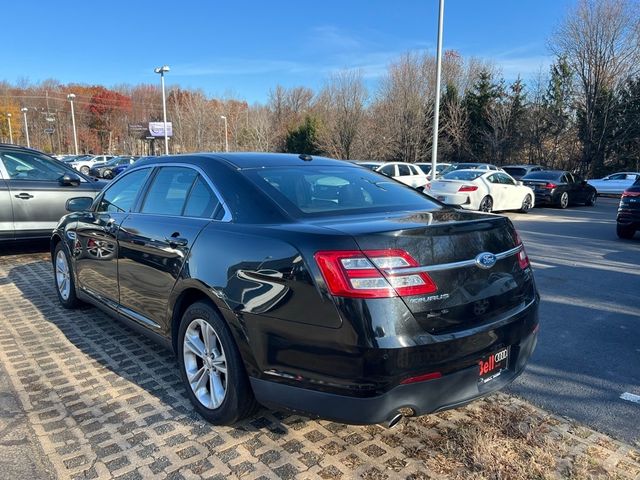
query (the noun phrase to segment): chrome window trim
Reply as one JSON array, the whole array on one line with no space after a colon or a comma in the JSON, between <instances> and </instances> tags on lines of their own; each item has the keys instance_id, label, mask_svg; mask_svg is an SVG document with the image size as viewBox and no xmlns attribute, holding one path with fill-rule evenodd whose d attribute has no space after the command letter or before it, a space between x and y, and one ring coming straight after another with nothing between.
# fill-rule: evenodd
<instances>
[{"instance_id":1,"label":"chrome window trim","mask_svg":"<svg viewBox=\"0 0 640 480\"><path fill-rule=\"evenodd\" d=\"M476 256L472 259L443 264L425 266L411 267L404 267L392 269L386 269L385 272L388 275L405 275L418 273L431 272L453 269L469 267L477 265L476 262ZM509 250L495 254L496 260L502 260L518 253L523 249L522 245L519 245Z\"/></svg>"},{"instance_id":2,"label":"chrome window trim","mask_svg":"<svg viewBox=\"0 0 640 480\"><path fill-rule=\"evenodd\" d=\"M144 168L148 168L177 167L189 168L194 170L201 175L211 189L225 212L223 216L219 221L211 217L198 217L177 215L166 215L169 216L184 218L204 218L219 222L232 222L232 216L229 208L224 199L215 185L204 171L200 167L187 163L169 162L167 163L151 163L135 167L131 167L126 170L127 174ZM129 212L144 215L162 215L160 214L150 214L139 211Z\"/></svg>"}]
</instances>

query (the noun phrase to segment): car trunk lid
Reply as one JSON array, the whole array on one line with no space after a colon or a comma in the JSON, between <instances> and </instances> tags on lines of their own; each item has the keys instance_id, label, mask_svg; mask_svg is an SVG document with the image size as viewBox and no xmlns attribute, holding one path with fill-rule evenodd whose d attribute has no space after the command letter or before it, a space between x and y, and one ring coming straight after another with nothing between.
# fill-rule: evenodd
<instances>
[{"instance_id":1,"label":"car trunk lid","mask_svg":"<svg viewBox=\"0 0 640 480\"><path fill-rule=\"evenodd\" d=\"M382 217L364 217L356 219L324 221L323 226L352 235L363 252L390 249L407 252L418 265L411 267L429 276L438 289L428 294L401 296L403 301L424 329L433 334L444 334L489 322L513 309L526 305L533 300L535 294L531 270L520 256L520 241L509 218L453 209L445 209L432 212L414 212ZM402 272L402 268L384 270L384 275ZM486 264L482 266L484 253L489 253Z\"/></svg>"}]
</instances>

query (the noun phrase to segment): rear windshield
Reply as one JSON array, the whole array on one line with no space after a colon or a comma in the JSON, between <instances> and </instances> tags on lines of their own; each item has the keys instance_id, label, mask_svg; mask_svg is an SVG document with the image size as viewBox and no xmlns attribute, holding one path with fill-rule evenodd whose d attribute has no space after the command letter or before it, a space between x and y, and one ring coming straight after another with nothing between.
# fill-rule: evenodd
<instances>
[{"instance_id":1,"label":"rear windshield","mask_svg":"<svg viewBox=\"0 0 640 480\"><path fill-rule=\"evenodd\" d=\"M529 174L524 177L525 180L554 180L559 179L562 173L551 171L539 171L537 172L533 172Z\"/></svg>"},{"instance_id":2,"label":"rear windshield","mask_svg":"<svg viewBox=\"0 0 640 480\"><path fill-rule=\"evenodd\" d=\"M305 166L262 169L245 171L246 175L288 213L295 216L306 215L317 216L407 210L433 210L441 207L426 196L402 184L377 173L360 168L342 167L323 167Z\"/></svg>"},{"instance_id":3,"label":"rear windshield","mask_svg":"<svg viewBox=\"0 0 640 480\"><path fill-rule=\"evenodd\" d=\"M518 167L503 167L503 170L512 176L524 176L527 172L528 171L524 168Z\"/></svg>"},{"instance_id":4,"label":"rear windshield","mask_svg":"<svg viewBox=\"0 0 640 480\"><path fill-rule=\"evenodd\" d=\"M447 179L456 180L462 180L469 181L473 180L488 172L480 170L471 170L473 171L465 170L458 171L454 171L446 174L441 178Z\"/></svg>"}]
</instances>

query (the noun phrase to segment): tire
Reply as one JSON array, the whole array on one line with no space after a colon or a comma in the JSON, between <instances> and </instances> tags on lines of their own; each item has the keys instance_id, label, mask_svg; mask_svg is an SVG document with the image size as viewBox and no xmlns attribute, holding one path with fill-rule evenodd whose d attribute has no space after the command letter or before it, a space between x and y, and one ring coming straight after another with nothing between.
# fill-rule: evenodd
<instances>
[{"instance_id":1,"label":"tire","mask_svg":"<svg viewBox=\"0 0 640 480\"><path fill-rule=\"evenodd\" d=\"M53 257L54 281L59 301L62 306L67 309L75 309L80 303L76 295L75 286L75 281L68 253L67 253L61 241L56 246Z\"/></svg>"},{"instance_id":2,"label":"tire","mask_svg":"<svg viewBox=\"0 0 640 480\"><path fill-rule=\"evenodd\" d=\"M104 171L102 176L103 176L104 179L111 179L113 178L113 174L112 170L107 170L105 171Z\"/></svg>"},{"instance_id":3,"label":"tire","mask_svg":"<svg viewBox=\"0 0 640 480\"><path fill-rule=\"evenodd\" d=\"M84 174L85 175L89 175L90 171L90 168L87 166L83 166L81 167L80 168L80 172Z\"/></svg>"},{"instance_id":4,"label":"tire","mask_svg":"<svg viewBox=\"0 0 640 480\"><path fill-rule=\"evenodd\" d=\"M585 204L587 206L595 206L597 198L597 194L594 192L592 193L591 193L589 197L586 201Z\"/></svg>"},{"instance_id":5,"label":"tire","mask_svg":"<svg viewBox=\"0 0 640 480\"><path fill-rule=\"evenodd\" d=\"M618 237L622 239L632 239L635 234L635 230L633 227L623 226L617 223L616 228L616 232Z\"/></svg>"},{"instance_id":6,"label":"tire","mask_svg":"<svg viewBox=\"0 0 640 480\"><path fill-rule=\"evenodd\" d=\"M231 425L248 416L256 410L257 406L242 359L228 326L211 304L204 302L197 302L188 307L181 320L178 336L178 353L177 358L181 376L188 396L198 413L208 421L216 425Z\"/></svg>"},{"instance_id":7,"label":"tire","mask_svg":"<svg viewBox=\"0 0 640 480\"><path fill-rule=\"evenodd\" d=\"M569 203L569 196L567 192L563 192L558 200L557 206L561 209L565 209L568 207Z\"/></svg>"},{"instance_id":8,"label":"tire","mask_svg":"<svg viewBox=\"0 0 640 480\"><path fill-rule=\"evenodd\" d=\"M479 205L479 211L485 212L488 213L492 212L493 206L493 202L492 197L488 196L485 196L481 201Z\"/></svg>"},{"instance_id":9,"label":"tire","mask_svg":"<svg viewBox=\"0 0 640 480\"><path fill-rule=\"evenodd\" d=\"M532 198L530 194L527 194L523 200L523 202L520 211L522 213L528 213L528 212L532 207Z\"/></svg>"}]
</instances>

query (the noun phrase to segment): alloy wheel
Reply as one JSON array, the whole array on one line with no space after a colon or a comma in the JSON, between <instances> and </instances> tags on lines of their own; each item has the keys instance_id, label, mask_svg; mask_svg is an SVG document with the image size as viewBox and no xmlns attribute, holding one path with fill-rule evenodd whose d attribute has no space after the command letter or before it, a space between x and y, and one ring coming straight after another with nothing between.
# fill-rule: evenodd
<instances>
[{"instance_id":1,"label":"alloy wheel","mask_svg":"<svg viewBox=\"0 0 640 480\"><path fill-rule=\"evenodd\" d=\"M532 205L532 199L531 195L527 194L524 199L523 202L521 210L526 213L527 212L531 209Z\"/></svg>"},{"instance_id":2,"label":"alloy wheel","mask_svg":"<svg viewBox=\"0 0 640 480\"><path fill-rule=\"evenodd\" d=\"M67 300L69 299L71 284L69 267L66 256L63 250L59 250L56 256L55 265L55 275L57 288L63 300Z\"/></svg>"},{"instance_id":3,"label":"alloy wheel","mask_svg":"<svg viewBox=\"0 0 640 480\"><path fill-rule=\"evenodd\" d=\"M90 171L89 167L85 166L83 166L80 168L80 172L86 175L87 175L91 172Z\"/></svg>"},{"instance_id":4,"label":"alloy wheel","mask_svg":"<svg viewBox=\"0 0 640 480\"><path fill-rule=\"evenodd\" d=\"M485 197L484 197L480 204L479 209L480 211L490 213L492 210L493 203L491 197L487 196Z\"/></svg>"},{"instance_id":5,"label":"alloy wheel","mask_svg":"<svg viewBox=\"0 0 640 480\"><path fill-rule=\"evenodd\" d=\"M560 208L567 208L567 207L569 203L569 197L567 192L563 192L561 195L560 200L560 204L559 202Z\"/></svg>"},{"instance_id":6,"label":"alloy wheel","mask_svg":"<svg viewBox=\"0 0 640 480\"><path fill-rule=\"evenodd\" d=\"M227 363L224 350L217 333L209 323L202 319L196 317L188 326L184 335L183 350L183 360L188 382L195 396L202 405L210 410L220 407L226 395L227 387Z\"/></svg>"}]
</instances>

